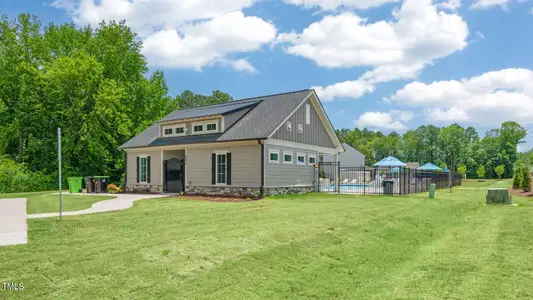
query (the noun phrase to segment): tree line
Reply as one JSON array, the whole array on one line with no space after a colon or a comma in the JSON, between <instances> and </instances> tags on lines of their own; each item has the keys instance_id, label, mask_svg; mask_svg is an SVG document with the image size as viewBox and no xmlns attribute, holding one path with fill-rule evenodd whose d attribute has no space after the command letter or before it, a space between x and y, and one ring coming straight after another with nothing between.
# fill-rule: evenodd
<instances>
[{"instance_id":1,"label":"tree line","mask_svg":"<svg viewBox=\"0 0 533 300\"><path fill-rule=\"evenodd\" d=\"M366 128L362 129L344 129L336 130L339 138L366 156L366 164L370 165L388 156L394 156L405 162L432 163L438 166L447 167L451 170L465 173L468 178L495 178L502 177L509 178L513 177L514 168L519 156L517 145L521 143L526 135L526 129L516 122L511 121L502 123L500 127L488 130L482 138L475 128L471 127L464 128L458 124L452 124L446 127L439 127L432 125L425 125L401 134L394 132L387 135L379 131L373 131Z\"/></svg>"},{"instance_id":2,"label":"tree line","mask_svg":"<svg viewBox=\"0 0 533 300\"><path fill-rule=\"evenodd\" d=\"M12 21L5 16L0 17L0 154L3 167L10 170L0 171L0 185L16 185L12 181L29 180L28 174L37 173L50 179L45 185L55 185L58 167L57 154L57 128L62 127L63 170L65 177L103 174L112 176L113 181L120 181L124 163L124 156L119 146L174 109L224 102L232 99L228 94L218 91L206 96L187 91L173 97L169 95L164 74L160 71L149 72L146 59L141 52L142 43L124 22L101 23L96 29L89 26L78 28L72 23L42 25L37 17L26 14L22 14Z\"/></svg>"}]
</instances>

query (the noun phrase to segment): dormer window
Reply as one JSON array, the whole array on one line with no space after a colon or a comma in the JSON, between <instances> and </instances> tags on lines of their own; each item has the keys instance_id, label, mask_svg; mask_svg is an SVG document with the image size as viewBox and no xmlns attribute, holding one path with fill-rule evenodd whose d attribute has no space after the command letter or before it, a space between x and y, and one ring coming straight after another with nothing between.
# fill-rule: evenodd
<instances>
[{"instance_id":1,"label":"dormer window","mask_svg":"<svg viewBox=\"0 0 533 300\"><path fill-rule=\"evenodd\" d=\"M176 135L184 135L185 133L185 127L176 127Z\"/></svg>"},{"instance_id":2,"label":"dormer window","mask_svg":"<svg viewBox=\"0 0 533 300\"><path fill-rule=\"evenodd\" d=\"M206 131L210 132L215 131L217 131L217 123L209 123L207 124L206 125Z\"/></svg>"},{"instance_id":3,"label":"dormer window","mask_svg":"<svg viewBox=\"0 0 533 300\"><path fill-rule=\"evenodd\" d=\"M173 129L171 128L165 128L164 131L164 136L171 136L173 133Z\"/></svg>"},{"instance_id":4,"label":"dormer window","mask_svg":"<svg viewBox=\"0 0 533 300\"><path fill-rule=\"evenodd\" d=\"M286 126L287 131L291 131L292 129L292 125L290 121L287 121Z\"/></svg>"},{"instance_id":5,"label":"dormer window","mask_svg":"<svg viewBox=\"0 0 533 300\"><path fill-rule=\"evenodd\" d=\"M197 124L199 125L194 125L193 128L193 132L195 133L199 133L204 131L204 125L202 124Z\"/></svg>"}]
</instances>

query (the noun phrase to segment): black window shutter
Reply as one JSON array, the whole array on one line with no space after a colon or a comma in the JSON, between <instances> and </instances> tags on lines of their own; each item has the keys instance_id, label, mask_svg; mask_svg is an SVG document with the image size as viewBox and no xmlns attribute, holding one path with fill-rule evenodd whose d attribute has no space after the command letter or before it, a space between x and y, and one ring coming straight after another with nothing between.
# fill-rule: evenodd
<instances>
[{"instance_id":1,"label":"black window shutter","mask_svg":"<svg viewBox=\"0 0 533 300\"><path fill-rule=\"evenodd\" d=\"M147 159L147 167L146 165L147 172L146 170L147 174L147 183L150 183L151 181L150 177L151 175L151 163L150 156L148 156Z\"/></svg>"},{"instance_id":2,"label":"black window shutter","mask_svg":"<svg viewBox=\"0 0 533 300\"><path fill-rule=\"evenodd\" d=\"M212 184L215 185L216 183L216 154L214 153L212 153Z\"/></svg>"},{"instance_id":3,"label":"black window shutter","mask_svg":"<svg viewBox=\"0 0 533 300\"><path fill-rule=\"evenodd\" d=\"M137 155L136 162L136 167L137 171L136 173L137 183L141 182L140 181L140 177L139 179L140 173L140 159Z\"/></svg>"},{"instance_id":4,"label":"black window shutter","mask_svg":"<svg viewBox=\"0 0 533 300\"><path fill-rule=\"evenodd\" d=\"M231 185L231 172L232 166L231 153L227 153L227 181L227 185Z\"/></svg>"}]
</instances>

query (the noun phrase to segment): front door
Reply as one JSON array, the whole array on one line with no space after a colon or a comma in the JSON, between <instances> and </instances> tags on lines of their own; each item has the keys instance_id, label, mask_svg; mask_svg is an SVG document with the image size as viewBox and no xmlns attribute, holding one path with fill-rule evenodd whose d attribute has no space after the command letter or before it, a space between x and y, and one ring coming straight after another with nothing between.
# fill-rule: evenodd
<instances>
[{"instance_id":1,"label":"front door","mask_svg":"<svg viewBox=\"0 0 533 300\"><path fill-rule=\"evenodd\" d=\"M179 193L184 191L185 175L185 160L174 158L164 161L164 166L165 182L164 191L170 193Z\"/></svg>"}]
</instances>

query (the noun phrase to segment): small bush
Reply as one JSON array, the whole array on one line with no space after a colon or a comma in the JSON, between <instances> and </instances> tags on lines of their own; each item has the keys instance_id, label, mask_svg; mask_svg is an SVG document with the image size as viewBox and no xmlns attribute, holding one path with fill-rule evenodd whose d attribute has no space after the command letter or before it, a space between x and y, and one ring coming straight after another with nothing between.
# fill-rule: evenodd
<instances>
[{"instance_id":1,"label":"small bush","mask_svg":"<svg viewBox=\"0 0 533 300\"><path fill-rule=\"evenodd\" d=\"M121 192L121 188L117 186L114 184L109 184L108 187L108 192L112 194L120 193Z\"/></svg>"},{"instance_id":2,"label":"small bush","mask_svg":"<svg viewBox=\"0 0 533 300\"><path fill-rule=\"evenodd\" d=\"M521 184L520 188L525 192L530 192L531 190L531 179L532 181L531 175L529 169L529 167L526 167L522 168Z\"/></svg>"},{"instance_id":3,"label":"small bush","mask_svg":"<svg viewBox=\"0 0 533 300\"><path fill-rule=\"evenodd\" d=\"M57 180L50 176L45 175L39 172L32 172L26 169L25 165L17 163L6 156L0 156L0 193L29 192L56 189L57 187Z\"/></svg>"},{"instance_id":4,"label":"small bush","mask_svg":"<svg viewBox=\"0 0 533 300\"><path fill-rule=\"evenodd\" d=\"M478 178L484 178L485 176L485 167L482 165L480 165L477 170L476 172L478 176Z\"/></svg>"},{"instance_id":5,"label":"small bush","mask_svg":"<svg viewBox=\"0 0 533 300\"><path fill-rule=\"evenodd\" d=\"M521 185L522 175L522 169L521 167L517 167L514 174L513 181L512 185L513 189L519 189Z\"/></svg>"}]
</instances>

